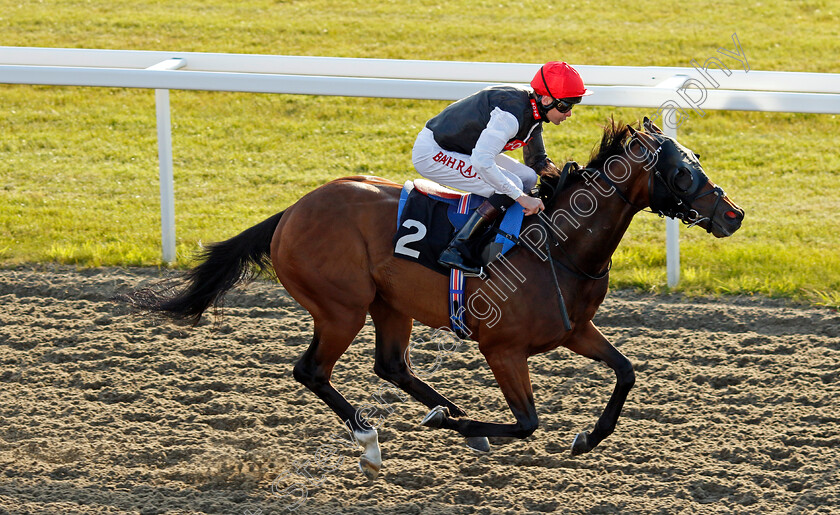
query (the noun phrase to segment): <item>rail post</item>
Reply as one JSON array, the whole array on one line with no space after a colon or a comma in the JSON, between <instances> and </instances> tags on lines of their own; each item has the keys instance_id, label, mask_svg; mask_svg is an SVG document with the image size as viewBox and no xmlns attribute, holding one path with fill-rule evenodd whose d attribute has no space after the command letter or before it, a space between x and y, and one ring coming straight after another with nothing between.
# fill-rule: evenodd
<instances>
[{"instance_id":1,"label":"rail post","mask_svg":"<svg viewBox=\"0 0 840 515\"><path fill-rule=\"evenodd\" d=\"M666 216L666 262L667 284L669 288L673 288L679 283L680 273L679 220ZM683 87L686 82L690 77L686 75L677 74L656 85L657 88L671 89L676 92ZM666 136L676 139L677 133L677 127L669 124L666 120L672 120L674 115L674 109L670 108L661 108L663 131Z\"/></svg>"},{"instance_id":2,"label":"rail post","mask_svg":"<svg viewBox=\"0 0 840 515\"><path fill-rule=\"evenodd\" d=\"M169 93L169 89L155 89L157 135L158 139L159 170L161 217L162 257L164 263L171 264L176 261L176 249L175 226L173 156L171 136L171 123ZM176 70L186 65L186 60L179 58L172 58L153 65L146 69L155 70Z\"/></svg>"}]
</instances>

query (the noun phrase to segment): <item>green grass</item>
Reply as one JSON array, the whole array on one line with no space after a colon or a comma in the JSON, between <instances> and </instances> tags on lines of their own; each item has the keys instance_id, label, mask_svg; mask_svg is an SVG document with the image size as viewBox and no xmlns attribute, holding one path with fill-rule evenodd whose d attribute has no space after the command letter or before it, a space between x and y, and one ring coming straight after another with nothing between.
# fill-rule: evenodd
<instances>
[{"instance_id":1,"label":"green grass","mask_svg":"<svg viewBox=\"0 0 840 515\"><path fill-rule=\"evenodd\" d=\"M462 2L446 4L398 0L361 5L356 2L297 1L77 2L0 2L1 45L69 47L515 62L538 62L556 59L582 64L642 66L687 66L690 59L706 60L720 47L733 48L730 36L736 31L753 70L840 72L840 10L834 2L660 2L644 8L625 3L582 2L554 7L542 2ZM0 86L0 264L50 262L85 265L161 265L154 93L146 90ZM171 91L179 266L188 266L198 242L224 239L289 205L304 193L335 177L369 172L398 181L416 176L409 159L415 133L447 103L430 101ZM840 224L834 215L840 210L840 120L834 115L707 111L707 117L692 116L680 129L679 141L698 152L709 176L748 212L743 228L731 238L717 240L697 228L682 231L682 281L678 289L689 294L765 294L840 308ZM613 286L665 292L664 221L645 213L638 216L614 259ZM651 114L651 110L585 106L560 127L546 127L548 152L556 161L571 158L584 162L600 135L600 126L610 115L629 121Z\"/></svg>"}]
</instances>

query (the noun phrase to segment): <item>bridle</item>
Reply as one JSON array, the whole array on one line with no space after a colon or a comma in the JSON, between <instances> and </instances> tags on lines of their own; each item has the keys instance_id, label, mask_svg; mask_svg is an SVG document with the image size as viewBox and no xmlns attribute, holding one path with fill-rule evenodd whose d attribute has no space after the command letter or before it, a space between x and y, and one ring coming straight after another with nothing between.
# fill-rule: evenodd
<instances>
[{"instance_id":1,"label":"bridle","mask_svg":"<svg viewBox=\"0 0 840 515\"><path fill-rule=\"evenodd\" d=\"M657 141L658 147L652 152L634 135L625 145L626 154L631 154L629 147L636 140L644 151L642 166L646 169L654 168L648 179L649 211L635 206L606 172L592 168L584 168L579 170L593 173L594 178L602 179L625 203L638 211L647 211L663 217L678 219L689 228L715 216L720 205L721 200L726 194L724 190L718 186L706 191L702 191L710 181L704 172L692 163L687 161L672 139L651 134ZM694 202L708 195L716 195L715 201L710 216L702 216L693 206ZM690 184L685 187L680 186L679 181L686 177L690 178ZM713 225L709 224L707 232L711 233Z\"/></svg>"},{"instance_id":2,"label":"bridle","mask_svg":"<svg viewBox=\"0 0 840 515\"><path fill-rule=\"evenodd\" d=\"M630 145L636 140L644 151L644 160L641 164L647 171L653 166L653 171L648 174L648 196L651 213L678 219L690 227L707 220L711 221L717 212L721 200L726 194L718 185L707 191L702 191L709 183L709 179L699 166L690 162L670 137L644 133L654 138L659 145L652 153L637 136L637 132L631 128L632 136L624 145L625 153L630 154ZM558 265L579 279L600 280L608 276L612 267L612 257L604 270L594 275L588 273L580 268L556 238L541 215L538 220L549 236L545 239L545 253L551 263L551 273L557 293L564 327L567 331L571 331L571 325L554 264ZM554 205L571 171L593 173L592 179L602 179L622 201L637 211L645 210L634 204L607 173L596 168L581 168L574 160L566 163L550 196L546 196L545 205ZM716 195L711 216L702 216L693 206L694 202L708 195ZM548 241L560 249L569 261L568 265L554 258ZM707 232L712 232L712 226L710 222ZM688 178L691 183L683 186Z\"/></svg>"},{"instance_id":3,"label":"bridle","mask_svg":"<svg viewBox=\"0 0 840 515\"><path fill-rule=\"evenodd\" d=\"M648 188L650 211L660 216L678 219L690 228L706 220L711 222L717 213L722 198L726 195L723 189L717 186L705 191L701 191L711 182L699 166L686 160L686 156L671 138L652 135L659 145L654 152L650 152L645 145L639 142L645 153L643 166L649 169L651 165L651 159L655 159L653 172L649 175ZM716 195L710 216L702 216L693 206L697 200L708 195ZM711 234L712 224L710 222L706 230ZM629 147L636 136L626 143ZM687 186L681 186L686 180L690 181Z\"/></svg>"},{"instance_id":4,"label":"bridle","mask_svg":"<svg viewBox=\"0 0 840 515\"><path fill-rule=\"evenodd\" d=\"M662 217L666 216L678 219L690 227L714 217L725 193L721 188L716 186L708 191L702 191L710 181L700 168L689 161L671 138L647 133L657 141L658 147L652 152L637 137L637 132L631 128L632 136L624 145L626 155L631 152L629 146L636 140L644 151L644 160L641 164L646 169L653 167L653 171L649 173L648 188L650 211ZM543 216L538 216L540 223L548 235L545 241L545 253L552 264L550 268L558 296L564 326L567 331L571 330L571 326L554 264L558 265L579 279L598 280L606 278L612 266L611 258L605 270L593 275L583 271L555 237ZM606 172L595 168L581 168L576 162L567 162L564 167L552 192L545 200L545 205L554 205L569 175L573 171L580 173L586 171L593 173L593 179L600 179L610 186L619 198L637 211L644 210L635 205ZM694 202L710 194L717 195L710 216L702 216L693 206ZM559 248L568 261L568 265L556 259L550 254L550 243ZM682 186L689 178L690 184ZM711 232L711 222L706 232Z\"/></svg>"}]
</instances>

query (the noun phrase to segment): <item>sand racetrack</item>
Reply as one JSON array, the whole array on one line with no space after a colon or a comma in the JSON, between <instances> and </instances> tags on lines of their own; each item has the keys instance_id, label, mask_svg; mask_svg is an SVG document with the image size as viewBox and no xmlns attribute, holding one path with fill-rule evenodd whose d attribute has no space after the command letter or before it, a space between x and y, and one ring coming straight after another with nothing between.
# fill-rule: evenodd
<instances>
[{"instance_id":1,"label":"sand racetrack","mask_svg":"<svg viewBox=\"0 0 840 515\"><path fill-rule=\"evenodd\" d=\"M53 268L0 270L0 513L214 513L262 515L287 512L293 497L281 498L270 489L307 484L308 496L297 513L660 513L759 512L826 513L840 512L840 314L832 310L795 307L781 301L753 298L695 299L611 291L595 321L636 367L637 380L615 433L591 453L571 459L568 447L577 431L590 430L613 388L614 375L604 366L560 349L533 358L530 362L541 427L526 440L492 439L493 452L481 456L467 449L458 434L418 426L427 409L417 402L387 395L380 434L384 463L381 477L370 483L357 470L358 452L330 440L342 435L340 422L322 402L292 379L292 366L311 340L311 319L278 285L260 281L230 295L221 320L189 329L129 314L107 299L159 276L158 270ZM472 343L447 356L429 382L477 418L496 422L512 419L485 361ZM357 407L370 402L381 382L373 372L373 329L369 323L337 366L333 382ZM417 362L433 355L418 348Z\"/></svg>"}]
</instances>

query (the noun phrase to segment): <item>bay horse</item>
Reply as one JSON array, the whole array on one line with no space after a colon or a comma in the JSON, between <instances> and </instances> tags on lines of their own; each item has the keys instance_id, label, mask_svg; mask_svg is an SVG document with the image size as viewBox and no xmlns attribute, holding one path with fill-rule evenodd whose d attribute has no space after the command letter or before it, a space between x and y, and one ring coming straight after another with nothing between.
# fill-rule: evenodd
<instances>
[{"instance_id":1,"label":"bay horse","mask_svg":"<svg viewBox=\"0 0 840 515\"><path fill-rule=\"evenodd\" d=\"M508 269L515 269L522 284L498 305L497 324L478 313L467 311L464 318L468 333L488 363L516 421L512 423L493 423L476 420L421 379L412 369L406 353L414 319L433 328L450 328L447 299L449 278L418 264L394 257L393 239L397 226L397 209L401 186L371 175L337 179L306 194L292 206L228 240L207 246L202 263L186 273L178 287L162 290L152 287L122 296L137 307L197 324L206 308L219 305L226 291L271 268L288 293L310 313L315 323L313 340L293 369L294 378L316 394L346 423L363 450L358 466L372 480L382 465L377 432L330 382L333 367L365 323L368 312L375 326L375 373L432 409L422 425L458 431L476 450L489 450L488 436L526 438L539 427L529 374L528 357L560 347L608 365L616 373L615 389L591 431L580 432L572 442L571 455L587 453L613 432L623 406L636 378L631 362L604 337L591 320L607 294L611 258L635 214L645 208L702 227L716 237L727 237L739 229L745 213L705 176L697 155L674 140L646 118L636 128L609 120L587 167L566 174L555 170L541 176L540 192L547 208L541 215L525 217L520 244L506 255ZM466 279L465 294L469 298L485 283L479 277ZM485 280L502 279L492 266Z\"/></svg>"}]
</instances>

